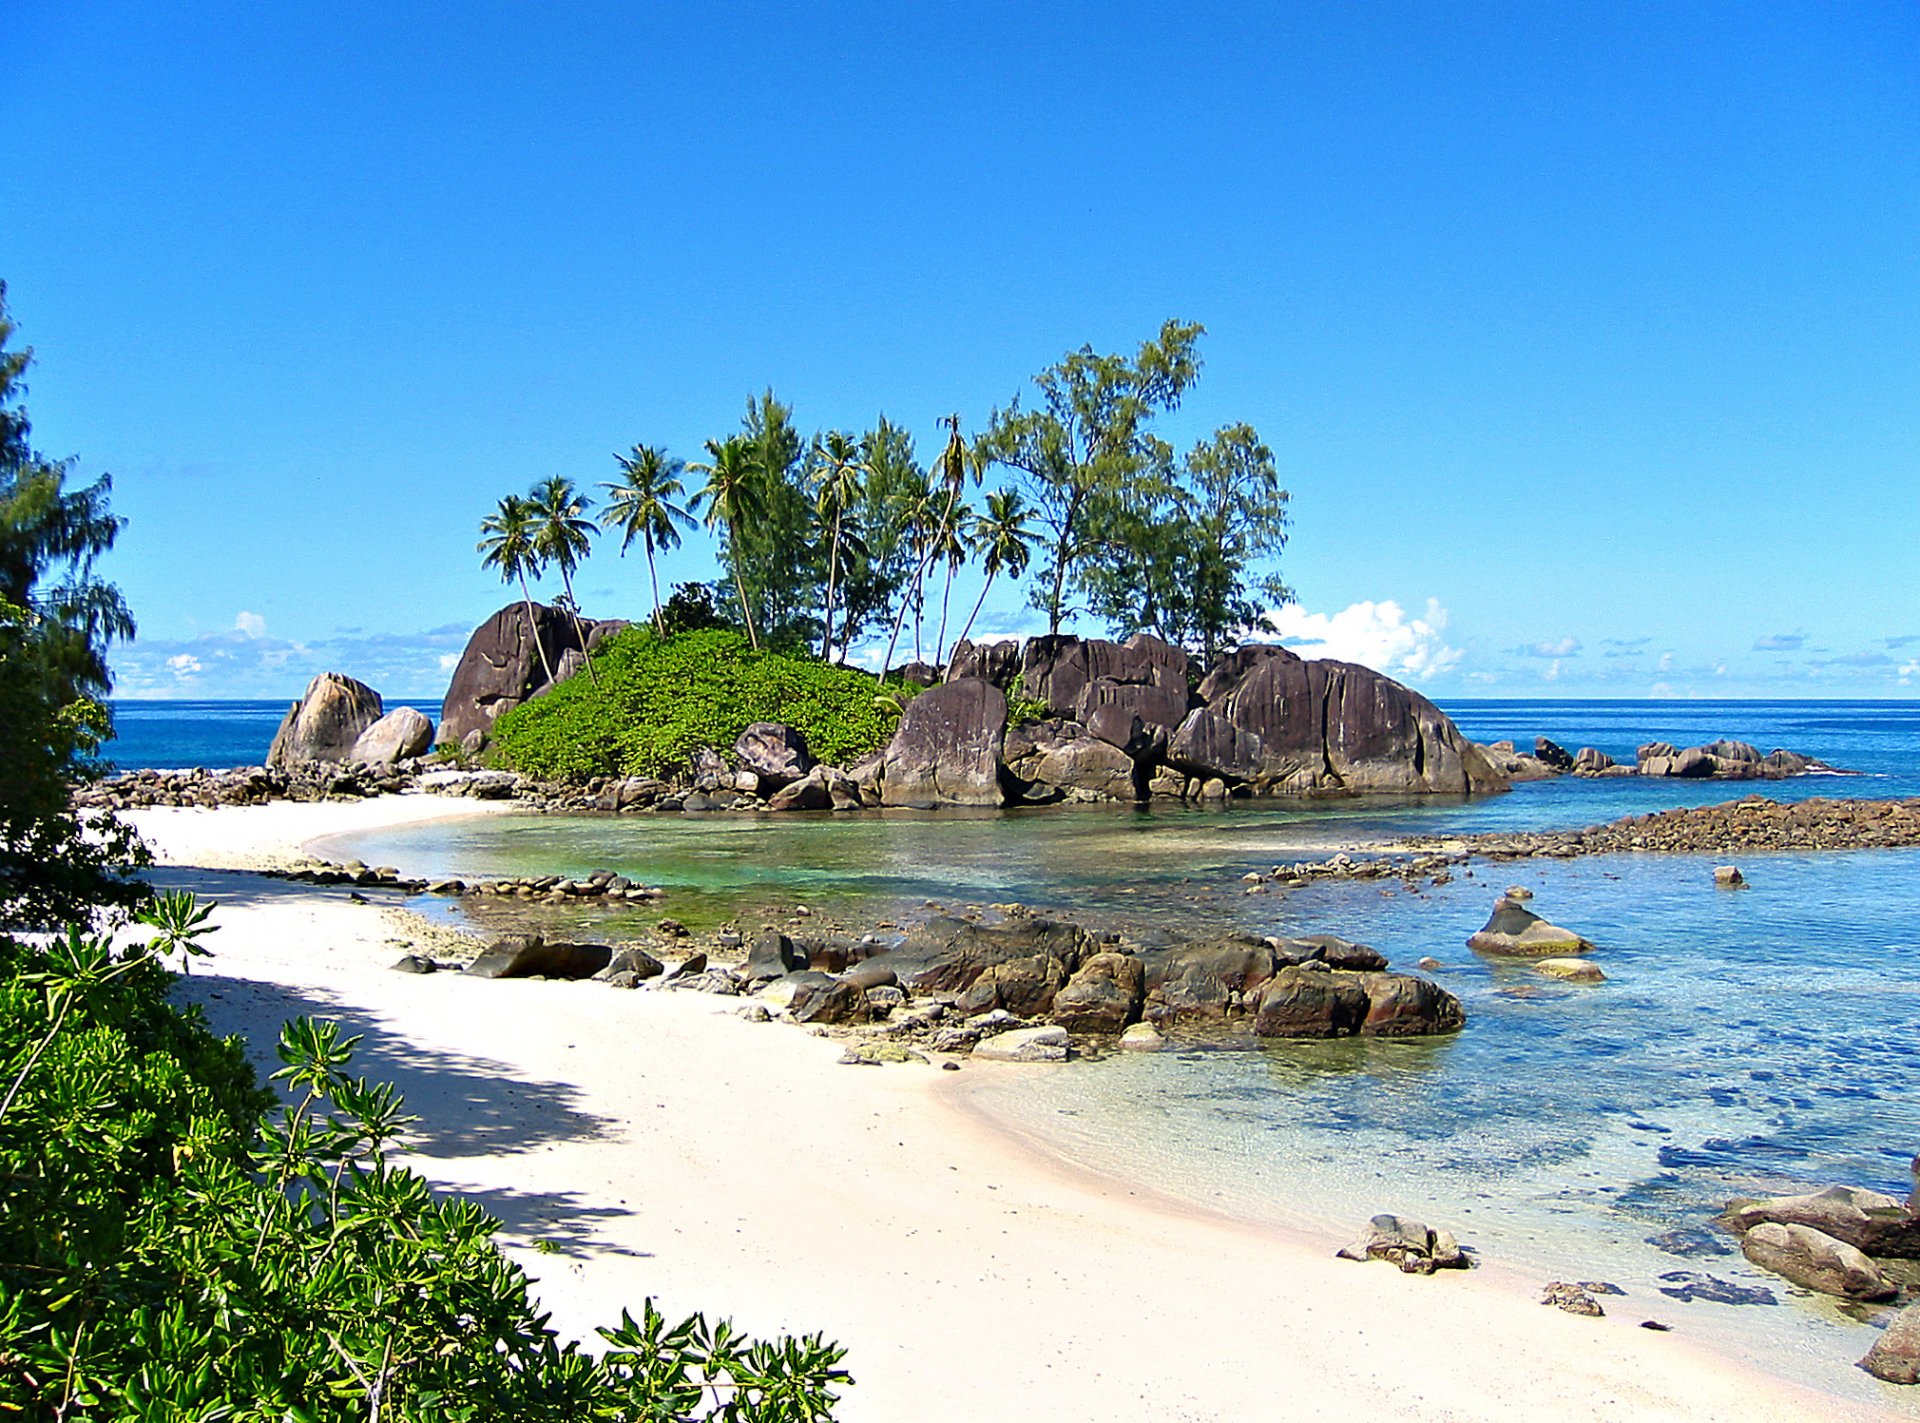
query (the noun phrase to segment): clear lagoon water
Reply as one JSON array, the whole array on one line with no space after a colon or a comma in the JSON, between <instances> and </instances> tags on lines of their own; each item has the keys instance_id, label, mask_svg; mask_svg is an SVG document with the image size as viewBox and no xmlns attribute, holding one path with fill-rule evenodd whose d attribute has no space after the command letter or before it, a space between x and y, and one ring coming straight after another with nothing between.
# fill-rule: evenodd
<instances>
[{"instance_id":1,"label":"clear lagoon water","mask_svg":"<svg viewBox=\"0 0 1920 1423\"><path fill-rule=\"evenodd\" d=\"M1646 740L1696 744L1722 735L1806 752L1862 774L1759 784L1559 780L1483 800L1181 809L771 817L512 817L404 830L330 847L421 874L620 871L668 890L665 911L697 926L801 903L856 927L947 906L1018 901L1148 937L1239 924L1263 932L1335 932L1375 944L1402 968L1429 954L1470 1015L1463 1034L1439 1041L1307 1043L1099 1058L1062 1071L980 1074L973 1100L1005 1125L1088 1167L1234 1214L1343 1235L1387 1209L1452 1227L1485 1258L1566 1279L1609 1279L1629 1291L1609 1312L1655 1319L1804 1383L1920 1416L1920 1403L1854 1369L1884 1311L1864 1319L1752 1268L1707 1222L1729 1197L1854 1183L1904 1196L1920 1138L1920 851L1742 856L1750 888L1717 890L1709 857L1645 855L1483 865L1444 884L1321 883L1289 894L1246 895L1243 871L1403 834L1578 826L1632 813L1747 796L1920 795L1920 702L1458 702L1448 708L1471 737L1597 746L1625 761ZM1464 949L1499 889L1514 881L1535 889L1537 909L1595 940L1606 984L1574 988ZM1697 1276L1769 1292L1774 1304L1732 1305L1672 1297Z\"/></svg>"}]
</instances>

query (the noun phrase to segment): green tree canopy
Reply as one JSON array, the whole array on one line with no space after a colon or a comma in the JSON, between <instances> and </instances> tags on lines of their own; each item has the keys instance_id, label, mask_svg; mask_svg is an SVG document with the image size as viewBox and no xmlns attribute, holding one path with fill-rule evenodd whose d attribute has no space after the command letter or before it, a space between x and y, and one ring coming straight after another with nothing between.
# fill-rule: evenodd
<instances>
[{"instance_id":1,"label":"green tree canopy","mask_svg":"<svg viewBox=\"0 0 1920 1423\"><path fill-rule=\"evenodd\" d=\"M1086 562L1102 545L1101 531L1119 512L1135 509L1171 480L1173 451L1153 430L1154 420L1176 409L1200 371L1199 324L1168 320L1156 338L1143 342L1134 356L1099 355L1086 345L1033 378L1040 397L1035 408L1024 408L1018 397L993 413L981 445L985 459L1012 470L1026 487L1048 536L1038 580L1030 596L1035 606L1046 613L1053 634L1071 610L1067 601Z\"/></svg>"},{"instance_id":2,"label":"green tree canopy","mask_svg":"<svg viewBox=\"0 0 1920 1423\"><path fill-rule=\"evenodd\" d=\"M668 455L663 448L635 444L629 454L613 456L622 471L619 479L601 486L608 492L608 504L601 516L602 526L622 533L620 548L623 553L637 537L642 543L649 571L656 632L665 632L655 559L656 551L672 549L680 544L679 527L694 522L685 508L673 501L684 498L683 462Z\"/></svg>"}]
</instances>

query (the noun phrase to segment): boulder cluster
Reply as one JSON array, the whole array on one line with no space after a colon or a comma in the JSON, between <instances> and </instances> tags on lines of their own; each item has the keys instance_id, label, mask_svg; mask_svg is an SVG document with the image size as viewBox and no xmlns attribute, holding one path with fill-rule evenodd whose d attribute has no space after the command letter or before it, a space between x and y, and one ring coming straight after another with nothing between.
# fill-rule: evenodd
<instances>
[{"instance_id":1,"label":"boulder cluster","mask_svg":"<svg viewBox=\"0 0 1920 1423\"><path fill-rule=\"evenodd\" d=\"M1682 749L1663 741L1639 746L1634 765L1622 765L1608 754L1590 746L1571 753L1545 736L1536 739L1532 753L1518 751L1512 741L1497 741L1481 748L1489 762L1509 780L1517 782L1571 775L1586 777L1639 776L1726 780L1781 779L1812 773L1837 773L1836 768L1800 753L1778 748L1763 755L1753 744L1724 738L1701 746Z\"/></svg>"},{"instance_id":2,"label":"boulder cluster","mask_svg":"<svg viewBox=\"0 0 1920 1423\"><path fill-rule=\"evenodd\" d=\"M632 625L623 619L597 620L571 617L558 608L536 603L531 606L517 601L502 608L474 631L455 669L443 703L441 722L431 744L451 743L474 755L483 747L495 722L508 711L545 693L586 666L586 657L608 637Z\"/></svg>"},{"instance_id":3,"label":"boulder cluster","mask_svg":"<svg viewBox=\"0 0 1920 1423\"><path fill-rule=\"evenodd\" d=\"M423 756L433 745L433 725L423 713L405 706L386 713L380 694L365 684L343 674L328 672L313 678L301 699L292 705L273 739L265 762L270 769L321 762L337 762L390 766Z\"/></svg>"},{"instance_id":4,"label":"boulder cluster","mask_svg":"<svg viewBox=\"0 0 1920 1423\"><path fill-rule=\"evenodd\" d=\"M932 919L896 937L831 935L815 940L769 928L753 940L738 963L717 964L700 951L673 970L611 967L616 952L607 946L569 946L563 969L551 951L523 935L494 942L477 959L485 976L603 977L632 972L624 987L659 978L659 986L750 996L765 1013L801 1023L863 1030L850 1049L858 1054L879 1044L1013 1061L1064 1061L1076 1039L1116 1040L1130 1032L1126 1046L1158 1046L1171 1034L1215 1040L1430 1035L1457 1032L1466 1020L1460 1001L1427 979L1391 972L1377 950L1332 936L1288 938L1230 935L1140 950L1066 922L1016 913L993 925L947 916Z\"/></svg>"},{"instance_id":5,"label":"boulder cluster","mask_svg":"<svg viewBox=\"0 0 1920 1423\"><path fill-rule=\"evenodd\" d=\"M1887 1304L1911 1293L1902 1283L1917 1278L1909 1262L1920 1261L1920 1161L1916 1161L1916 1190L1906 1201L1854 1187L1835 1186L1810 1194L1761 1200L1734 1199L1719 1218L1720 1224L1741 1237L1742 1251L1751 1262L1807 1289L1862 1304ZM1871 1373L1892 1383L1920 1383L1920 1304L1910 1304L1892 1320L1860 1364Z\"/></svg>"},{"instance_id":6,"label":"boulder cluster","mask_svg":"<svg viewBox=\"0 0 1920 1423\"><path fill-rule=\"evenodd\" d=\"M1920 846L1920 798L1874 800L1815 797L1795 802L1778 802L1755 795L1732 802L1632 816L1579 830L1482 834L1440 841L1408 840L1396 847L1402 852L1433 854L1458 859L1472 854L1496 861L1532 857L1569 858L1584 854L1632 852L1709 854L1772 851L1847 850Z\"/></svg>"},{"instance_id":7,"label":"boulder cluster","mask_svg":"<svg viewBox=\"0 0 1920 1423\"><path fill-rule=\"evenodd\" d=\"M123 810L160 806L209 808L261 804L280 800L313 801L362 798L406 790L415 784L414 765L385 766L323 761L271 767L259 766L220 770L139 770L75 789L75 804L84 808Z\"/></svg>"},{"instance_id":8,"label":"boulder cluster","mask_svg":"<svg viewBox=\"0 0 1920 1423\"><path fill-rule=\"evenodd\" d=\"M1505 790L1507 782L1433 703L1377 672L1348 663L1304 660L1283 648L1259 645L1229 654L1200 676L1182 650L1143 633L1122 642L1059 636L956 648L942 681L907 704L899 729L875 767L881 803L902 806L1041 804L1063 801L1219 800L1245 795L1468 794Z\"/></svg>"}]
</instances>

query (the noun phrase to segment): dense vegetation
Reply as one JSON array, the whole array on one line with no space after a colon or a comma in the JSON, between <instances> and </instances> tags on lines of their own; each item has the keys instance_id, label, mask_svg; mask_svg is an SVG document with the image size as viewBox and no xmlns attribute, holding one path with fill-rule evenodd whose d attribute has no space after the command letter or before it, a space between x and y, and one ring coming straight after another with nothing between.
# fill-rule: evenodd
<instances>
[{"instance_id":1,"label":"dense vegetation","mask_svg":"<svg viewBox=\"0 0 1920 1423\"><path fill-rule=\"evenodd\" d=\"M0 287L0 929L58 929L32 938L0 934L0 1415L49 1420L120 1419L157 1423L346 1423L350 1420L618 1420L622 1423L810 1423L831 1417L843 1351L817 1337L755 1341L697 1315L672 1325L651 1304L603 1334L597 1354L558 1339L530 1299L527 1276L496 1247L497 1224L470 1200L441 1195L387 1158L411 1122L396 1091L348 1074L353 1044L333 1023L304 1019L288 1024L278 1044L285 1104L261 1085L236 1041L214 1037L198 1013L170 1003L171 961L196 955L212 914L183 895L158 897L115 871L129 845L122 831L85 836L69 805L72 779L87 772L105 729L106 644L133 631L118 593L92 576L92 561L119 533L103 481L73 490L66 467L34 454L19 397L28 353L11 353Z\"/></svg>"},{"instance_id":2,"label":"dense vegetation","mask_svg":"<svg viewBox=\"0 0 1920 1423\"><path fill-rule=\"evenodd\" d=\"M96 817L89 836L71 805L71 782L100 774L96 753L110 733L110 718L102 698L109 684L104 654L111 640L132 636L133 620L117 590L94 575L95 560L111 547L123 524L110 510L110 480L104 476L87 486L74 485L71 462L50 459L34 449L23 399L32 350L7 348L14 331L0 282L0 927L44 928L87 914L97 903L130 904L139 890L113 869L138 854L131 835L109 817Z\"/></svg>"},{"instance_id":3,"label":"dense vegetation","mask_svg":"<svg viewBox=\"0 0 1920 1423\"><path fill-rule=\"evenodd\" d=\"M168 1004L165 957L194 951L209 914L182 896L161 899L140 915L150 940L117 955L109 939L72 931L46 949L0 938L0 1174L0 1411L42 1418L150 1419L186 1423L399 1419L636 1420L722 1419L793 1423L830 1417L841 1351L817 1338L755 1342L696 1316L672 1328L653 1307L607 1331L598 1357L555 1337L529 1297L527 1277L494 1246L495 1222L470 1200L434 1194L423 1179L387 1160L410 1119L393 1089L348 1075L352 1045L333 1023L302 1019L286 1025L278 1049L290 1101L275 1113L234 1041L214 1038L197 1014Z\"/></svg>"},{"instance_id":4,"label":"dense vegetation","mask_svg":"<svg viewBox=\"0 0 1920 1423\"><path fill-rule=\"evenodd\" d=\"M1012 400L969 438L958 415L946 418L944 444L929 466L921 464L912 435L882 416L865 434L830 429L806 438L772 390L750 399L739 430L706 441L703 457L690 465L648 444L619 455L599 525L646 554L656 631L667 632L654 561L698 518L717 534L723 575L712 584L712 600L745 635L747 645L842 662L857 641L886 642L881 664L890 668L911 624L912 659L942 662L953 642L969 634L987 594L985 585L964 618L952 598L957 572L974 562L987 585L1037 569L1029 599L1055 632L1079 611L1091 614L1120 636L1145 629L1212 659L1290 595L1271 569L1286 540L1287 502L1270 450L1247 423L1226 425L1182 455L1156 432L1200 376L1199 325L1171 321L1130 356L1079 349L1034 377L1035 400ZM504 499L482 524L485 561L526 593L525 575L557 567L572 608L572 572L591 549L593 498L557 475Z\"/></svg>"},{"instance_id":5,"label":"dense vegetation","mask_svg":"<svg viewBox=\"0 0 1920 1423\"><path fill-rule=\"evenodd\" d=\"M894 712L867 674L806 657L753 649L744 634L726 629L682 632L663 638L649 628L627 630L606 640L597 653L598 684L576 676L503 716L495 727L489 757L494 764L546 778L579 780L598 775L653 776L685 770L700 747L729 748L747 726L757 721L780 721L803 732L815 757L844 767L883 744L893 732ZM889 691L897 697L912 691L890 683Z\"/></svg>"}]
</instances>

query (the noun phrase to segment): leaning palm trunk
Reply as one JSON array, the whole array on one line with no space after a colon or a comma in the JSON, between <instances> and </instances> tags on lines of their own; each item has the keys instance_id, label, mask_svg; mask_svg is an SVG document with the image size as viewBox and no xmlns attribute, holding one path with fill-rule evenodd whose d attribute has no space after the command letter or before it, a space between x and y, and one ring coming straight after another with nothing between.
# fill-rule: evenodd
<instances>
[{"instance_id":1,"label":"leaning palm trunk","mask_svg":"<svg viewBox=\"0 0 1920 1423\"><path fill-rule=\"evenodd\" d=\"M759 648L756 631L749 607L746 592L737 561L729 559L733 564L732 572L745 626L749 636L751 648L757 652ZM734 540L737 544L737 533Z\"/></svg>"},{"instance_id":2,"label":"leaning palm trunk","mask_svg":"<svg viewBox=\"0 0 1920 1423\"><path fill-rule=\"evenodd\" d=\"M949 561L943 592L938 638L936 644L936 663L944 664L945 639L948 625L948 608L956 564Z\"/></svg>"},{"instance_id":3,"label":"leaning palm trunk","mask_svg":"<svg viewBox=\"0 0 1920 1423\"><path fill-rule=\"evenodd\" d=\"M571 620L575 630L585 666L589 673L591 683L598 688L597 675L578 612L578 606L571 589L570 575L563 566L562 571Z\"/></svg>"},{"instance_id":4,"label":"leaning palm trunk","mask_svg":"<svg viewBox=\"0 0 1920 1423\"><path fill-rule=\"evenodd\" d=\"M527 585L524 572L518 576L523 592L523 598L528 618L529 634L534 642L542 667L545 672L549 685L554 681L554 672L543 644L534 610L534 604Z\"/></svg>"},{"instance_id":5,"label":"leaning palm trunk","mask_svg":"<svg viewBox=\"0 0 1920 1423\"><path fill-rule=\"evenodd\" d=\"M989 569L986 581L955 644L955 648L968 639L974 623L997 574L997 569Z\"/></svg>"}]
</instances>

